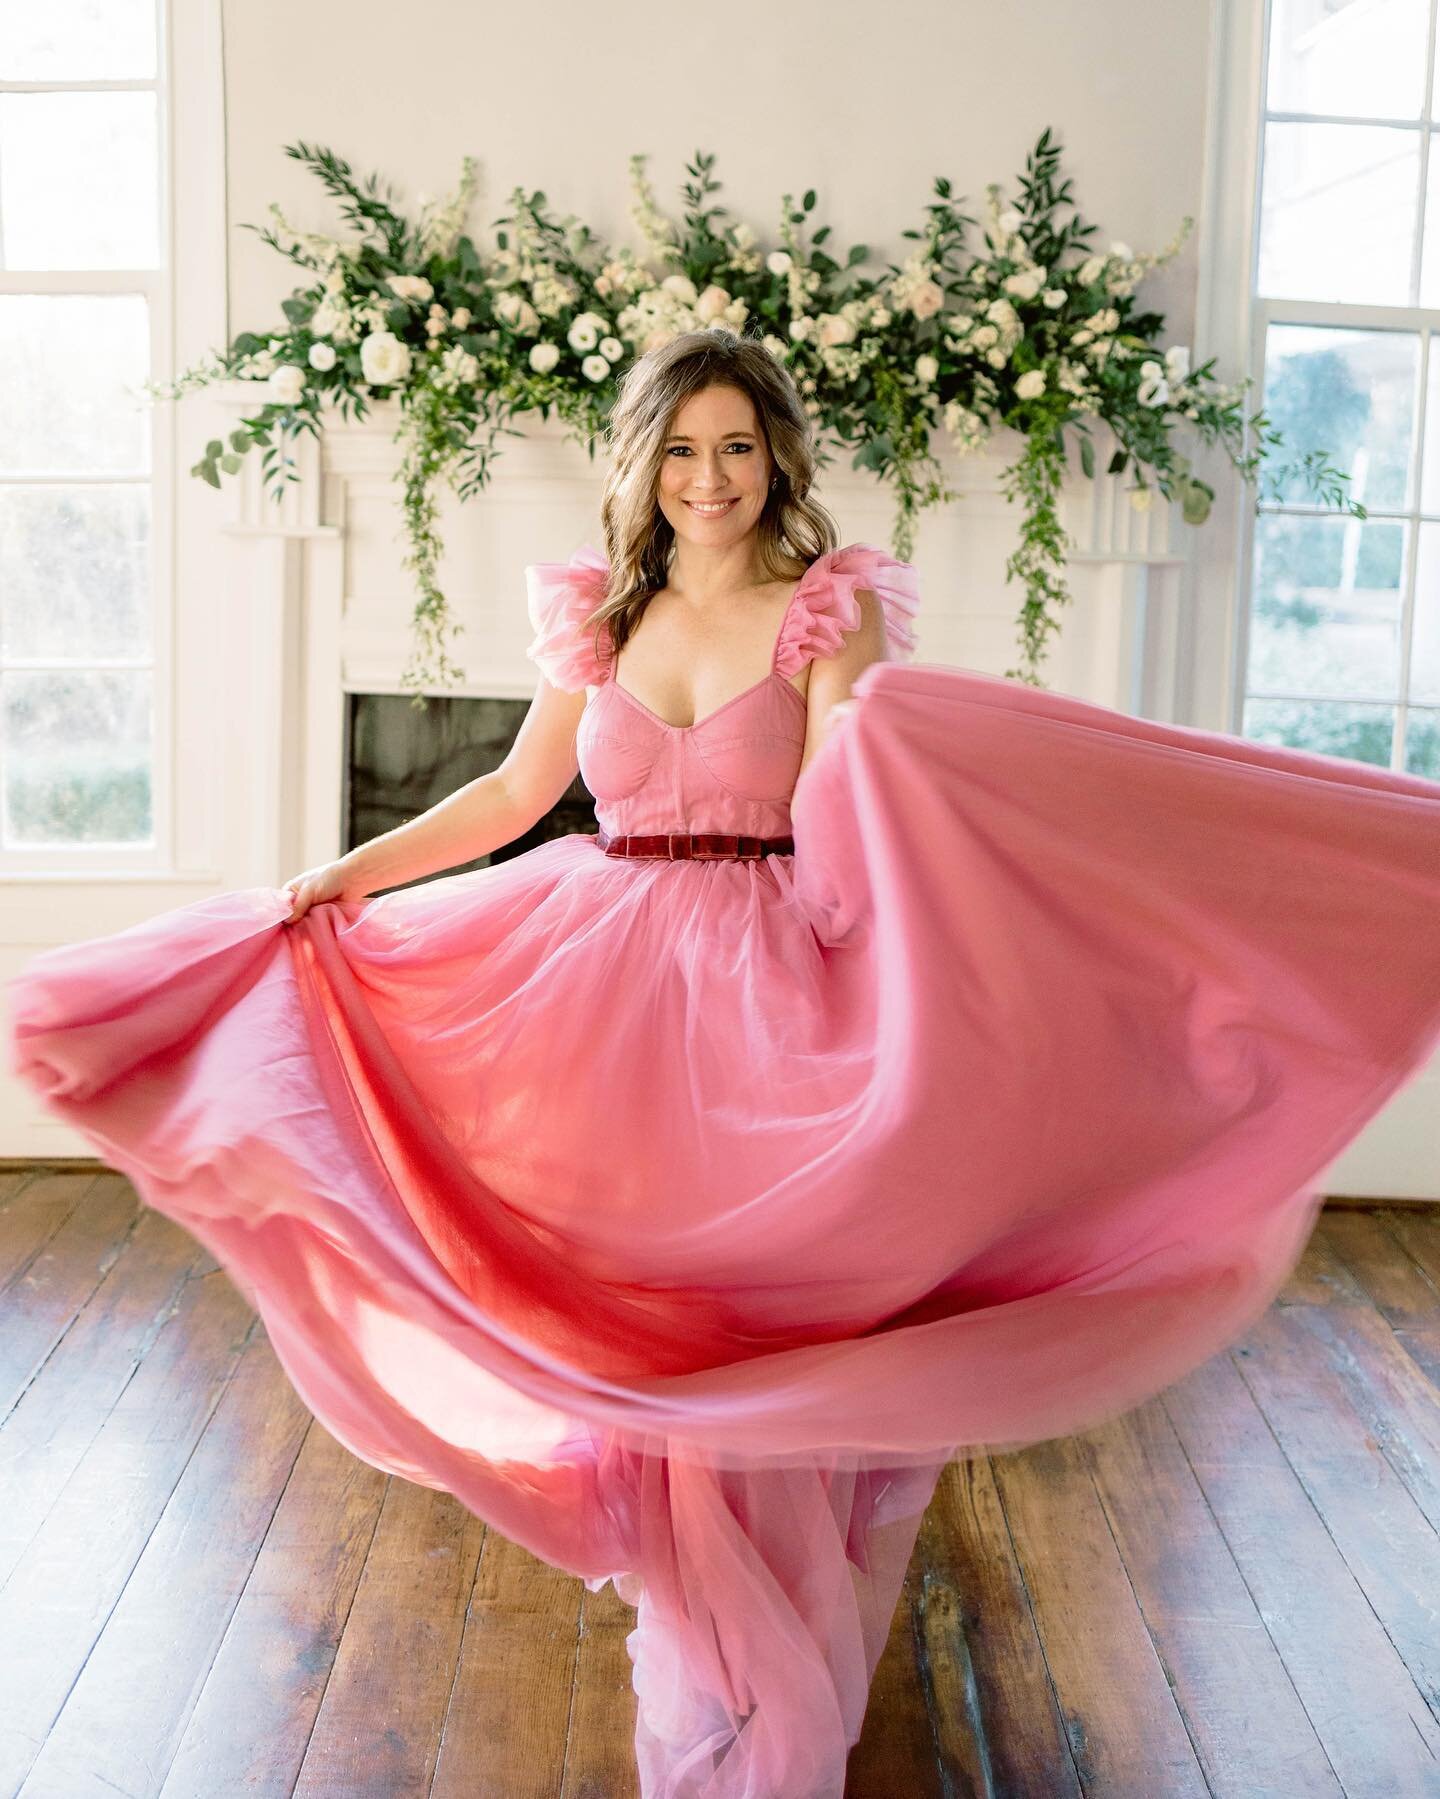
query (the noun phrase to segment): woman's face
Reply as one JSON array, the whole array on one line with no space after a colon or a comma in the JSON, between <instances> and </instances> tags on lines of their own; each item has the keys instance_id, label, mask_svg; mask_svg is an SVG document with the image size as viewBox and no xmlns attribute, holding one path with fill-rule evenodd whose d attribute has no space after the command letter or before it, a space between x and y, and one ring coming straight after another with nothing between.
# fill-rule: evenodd
<instances>
[{"instance_id":1,"label":"woman's face","mask_svg":"<svg viewBox=\"0 0 1440 1799\"><path fill-rule=\"evenodd\" d=\"M693 395L678 408L663 449L657 498L660 509L673 528L676 539L709 549L726 548L748 536L755 528L767 501L773 464L758 427L757 413L748 395L734 387L716 385Z\"/></svg>"}]
</instances>

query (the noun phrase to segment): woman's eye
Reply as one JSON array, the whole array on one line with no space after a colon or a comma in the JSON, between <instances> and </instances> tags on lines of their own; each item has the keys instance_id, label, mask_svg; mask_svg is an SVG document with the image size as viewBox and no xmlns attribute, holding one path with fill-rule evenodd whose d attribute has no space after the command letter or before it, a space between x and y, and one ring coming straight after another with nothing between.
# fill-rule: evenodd
<instances>
[{"instance_id":1,"label":"woman's eye","mask_svg":"<svg viewBox=\"0 0 1440 1799\"><path fill-rule=\"evenodd\" d=\"M748 454L754 446L750 444L736 442L725 447L738 450ZM671 446L669 455L689 454L689 447L682 445Z\"/></svg>"}]
</instances>

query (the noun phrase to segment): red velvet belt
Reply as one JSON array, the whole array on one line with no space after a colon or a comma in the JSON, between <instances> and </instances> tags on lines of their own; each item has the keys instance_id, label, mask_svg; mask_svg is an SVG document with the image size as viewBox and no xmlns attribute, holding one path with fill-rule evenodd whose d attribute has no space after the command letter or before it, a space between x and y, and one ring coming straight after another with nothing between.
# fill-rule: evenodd
<instances>
[{"instance_id":1,"label":"red velvet belt","mask_svg":"<svg viewBox=\"0 0 1440 1799\"><path fill-rule=\"evenodd\" d=\"M754 859L773 853L793 853L794 843L791 836L769 838L715 833L609 836L602 830L597 835L597 841L606 854L623 857L653 856L674 859L694 859L731 858Z\"/></svg>"}]
</instances>

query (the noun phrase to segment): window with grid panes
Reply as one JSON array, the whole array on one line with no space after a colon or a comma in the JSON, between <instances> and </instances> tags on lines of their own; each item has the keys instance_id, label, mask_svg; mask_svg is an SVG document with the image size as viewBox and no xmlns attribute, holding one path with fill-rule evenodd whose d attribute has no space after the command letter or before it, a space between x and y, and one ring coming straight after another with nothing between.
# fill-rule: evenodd
<instances>
[{"instance_id":1,"label":"window with grid panes","mask_svg":"<svg viewBox=\"0 0 1440 1799\"><path fill-rule=\"evenodd\" d=\"M1432 335L1440 319L1440 147L1437 143L1436 0L1271 0L1266 17L1265 107L1255 281L1256 359L1267 417L1284 435L1283 457L1325 450L1369 515L1362 521L1306 500L1299 481L1264 503L1255 522L1243 674L1243 730L1248 736L1440 778L1440 361Z\"/></svg>"},{"instance_id":2,"label":"window with grid panes","mask_svg":"<svg viewBox=\"0 0 1440 1799\"><path fill-rule=\"evenodd\" d=\"M0 867L75 866L102 854L117 867L142 863L155 846L156 633L152 549L156 531L152 444L155 410L138 390L155 368L164 327L162 100L155 0L44 0L44 4L0 7L0 693Z\"/></svg>"}]
</instances>

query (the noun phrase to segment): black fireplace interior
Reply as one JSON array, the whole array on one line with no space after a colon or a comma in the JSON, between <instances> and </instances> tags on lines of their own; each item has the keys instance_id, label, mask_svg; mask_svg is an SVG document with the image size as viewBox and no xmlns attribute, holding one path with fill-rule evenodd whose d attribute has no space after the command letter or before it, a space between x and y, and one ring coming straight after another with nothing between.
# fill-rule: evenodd
<instances>
[{"instance_id":1,"label":"black fireplace interior","mask_svg":"<svg viewBox=\"0 0 1440 1799\"><path fill-rule=\"evenodd\" d=\"M414 705L409 695L349 694L346 709L345 791L343 796L344 852L405 822L502 762L531 703L529 698L430 696L424 709ZM402 886L480 868L515 856L553 837L597 830L593 799L578 775L555 807L522 836L492 852Z\"/></svg>"}]
</instances>

